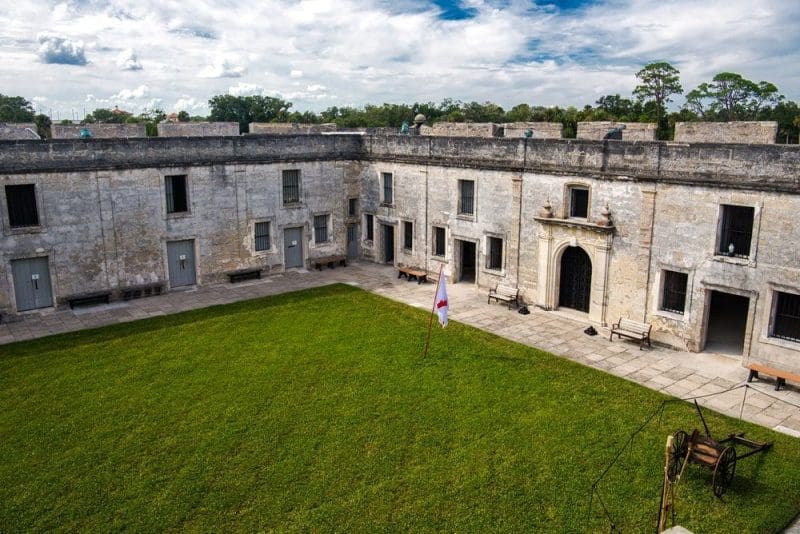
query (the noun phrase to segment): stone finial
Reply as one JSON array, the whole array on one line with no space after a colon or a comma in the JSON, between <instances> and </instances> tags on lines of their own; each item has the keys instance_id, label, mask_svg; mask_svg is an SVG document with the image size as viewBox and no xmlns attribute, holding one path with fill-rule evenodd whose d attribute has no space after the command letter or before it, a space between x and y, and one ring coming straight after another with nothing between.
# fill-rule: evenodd
<instances>
[{"instance_id":1,"label":"stone finial","mask_svg":"<svg viewBox=\"0 0 800 534\"><path fill-rule=\"evenodd\" d=\"M549 199L547 199L542 207L538 215L542 218L552 218L553 216L552 206L551 205Z\"/></svg>"},{"instance_id":2,"label":"stone finial","mask_svg":"<svg viewBox=\"0 0 800 534\"><path fill-rule=\"evenodd\" d=\"M599 226L608 227L613 226L613 222L611 218L611 213L609 208L608 203L606 203L596 223Z\"/></svg>"}]
</instances>

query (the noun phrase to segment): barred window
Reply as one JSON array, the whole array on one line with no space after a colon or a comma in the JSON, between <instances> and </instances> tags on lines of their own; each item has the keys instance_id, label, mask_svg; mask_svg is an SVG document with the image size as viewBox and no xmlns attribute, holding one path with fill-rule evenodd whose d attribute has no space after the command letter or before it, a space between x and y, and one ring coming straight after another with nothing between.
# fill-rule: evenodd
<instances>
[{"instance_id":1,"label":"barred window","mask_svg":"<svg viewBox=\"0 0 800 534\"><path fill-rule=\"evenodd\" d=\"M282 173L283 199L283 204L300 203L300 171L296 169L294 170L284 170Z\"/></svg>"},{"instance_id":2,"label":"barred window","mask_svg":"<svg viewBox=\"0 0 800 534\"><path fill-rule=\"evenodd\" d=\"M474 215L474 190L475 182L472 180L459 180L459 207L458 214Z\"/></svg>"},{"instance_id":3,"label":"barred window","mask_svg":"<svg viewBox=\"0 0 800 534\"><path fill-rule=\"evenodd\" d=\"M720 229L720 237L717 249L718 254L721 254L745 258L749 257L751 243L754 214L754 207L726 205L722 205L722 217Z\"/></svg>"},{"instance_id":4,"label":"barred window","mask_svg":"<svg viewBox=\"0 0 800 534\"><path fill-rule=\"evenodd\" d=\"M350 198L348 201L348 215L351 216L355 216L357 215L358 203L358 198Z\"/></svg>"},{"instance_id":5,"label":"barred window","mask_svg":"<svg viewBox=\"0 0 800 534\"><path fill-rule=\"evenodd\" d=\"M686 273L664 270L663 273L662 299L661 309L667 311L680 314L684 314L688 280L688 276Z\"/></svg>"},{"instance_id":6,"label":"barred window","mask_svg":"<svg viewBox=\"0 0 800 534\"><path fill-rule=\"evenodd\" d=\"M186 175L176 175L172 176L165 176L165 186L167 213L180 213L188 211L188 200Z\"/></svg>"},{"instance_id":7,"label":"barred window","mask_svg":"<svg viewBox=\"0 0 800 534\"><path fill-rule=\"evenodd\" d=\"M374 238L374 231L373 214L365 214L365 220L366 240L371 242Z\"/></svg>"},{"instance_id":8,"label":"barred window","mask_svg":"<svg viewBox=\"0 0 800 534\"><path fill-rule=\"evenodd\" d=\"M488 239L487 269L502 270L503 239L490 237Z\"/></svg>"},{"instance_id":9,"label":"barred window","mask_svg":"<svg viewBox=\"0 0 800 534\"><path fill-rule=\"evenodd\" d=\"M271 249L270 236L270 222L256 222L254 231L255 239L255 251L265 251Z\"/></svg>"},{"instance_id":10,"label":"barred window","mask_svg":"<svg viewBox=\"0 0 800 534\"><path fill-rule=\"evenodd\" d=\"M413 249L413 223L409 221L404 221L403 225L404 231L404 249L409 250Z\"/></svg>"},{"instance_id":11,"label":"barred window","mask_svg":"<svg viewBox=\"0 0 800 534\"><path fill-rule=\"evenodd\" d=\"M9 223L12 228L19 227L37 226L39 223L36 199L35 188L35 184L25 184L23 185L9 185L5 186L6 199L9 219Z\"/></svg>"},{"instance_id":12,"label":"barred window","mask_svg":"<svg viewBox=\"0 0 800 534\"><path fill-rule=\"evenodd\" d=\"M315 243L319 243L328 242L328 215L316 215L314 219Z\"/></svg>"},{"instance_id":13,"label":"barred window","mask_svg":"<svg viewBox=\"0 0 800 534\"><path fill-rule=\"evenodd\" d=\"M569 190L570 195L569 202L569 217L576 218L588 218L588 208L589 192L588 188L582 187L571 187Z\"/></svg>"},{"instance_id":14,"label":"barred window","mask_svg":"<svg viewBox=\"0 0 800 534\"><path fill-rule=\"evenodd\" d=\"M383 203L388 204L393 204L393 175L390 173L382 173L383 187Z\"/></svg>"},{"instance_id":15,"label":"barred window","mask_svg":"<svg viewBox=\"0 0 800 534\"><path fill-rule=\"evenodd\" d=\"M800 342L800 295L781 292L775 292L774 315L771 332L771 336L773 337Z\"/></svg>"},{"instance_id":16,"label":"barred window","mask_svg":"<svg viewBox=\"0 0 800 534\"><path fill-rule=\"evenodd\" d=\"M445 256L445 228L441 227L433 227L433 255L438 256Z\"/></svg>"}]
</instances>

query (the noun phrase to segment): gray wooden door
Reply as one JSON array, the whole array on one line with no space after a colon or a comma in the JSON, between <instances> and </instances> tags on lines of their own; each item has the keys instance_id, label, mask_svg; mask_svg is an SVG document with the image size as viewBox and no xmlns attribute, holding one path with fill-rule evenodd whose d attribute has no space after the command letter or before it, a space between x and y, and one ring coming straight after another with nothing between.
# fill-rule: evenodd
<instances>
[{"instance_id":1,"label":"gray wooden door","mask_svg":"<svg viewBox=\"0 0 800 534\"><path fill-rule=\"evenodd\" d=\"M284 244L285 268L304 267L302 237L303 231L303 227L296 227L294 228L286 228L284 231Z\"/></svg>"},{"instance_id":2,"label":"gray wooden door","mask_svg":"<svg viewBox=\"0 0 800 534\"><path fill-rule=\"evenodd\" d=\"M347 254L348 258L358 258L358 225L354 224L347 224Z\"/></svg>"},{"instance_id":3,"label":"gray wooden door","mask_svg":"<svg viewBox=\"0 0 800 534\"><path fill-rule=\"evenodd\" d=\"M194 240L184 240L180 241L167 242L167 248L169 269L170 287L176 287L194 285L196 282L196 276L194 246Z\"/></svg>"},{"instance_id":4,"label":"gray wooden door","mask_svg":"<svg viewBox=\"0 0 800 534\"><path fill-rule=\"evenodd\" d=\"M52 293L49 272L48 257L38 258L20 259L11 261L16 300L17 311L22 311L52 306Z\"/></svg>"}]
</instances>

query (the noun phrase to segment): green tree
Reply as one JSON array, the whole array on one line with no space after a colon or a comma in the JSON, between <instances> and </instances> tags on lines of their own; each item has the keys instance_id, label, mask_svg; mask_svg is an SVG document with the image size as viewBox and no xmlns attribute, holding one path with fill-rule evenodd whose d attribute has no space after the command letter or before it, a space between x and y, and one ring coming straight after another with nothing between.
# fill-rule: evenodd
<instances>
[{"instance_id":1,"label":"green tree","mask_svg":"<svg viewBox=\"0 0 800 534\"><path fill-rule=\"evenodd\" d=\"M646 106L647 102L652 102L651 117L658 123L659 139L665 139L668 135L668 129L666 105L672 101L670 97L675 94L681 94L683 90L679 78L680 71L667 62L653 62L646 65L640 70L635 75L642 82L634 88L633 92L639 103Z\"/></svg>"},{"instance_id":2,"label":"green tree","mask_svg":"<svg viewBox=\"0 0 800 534\"><path fill-rule=\"evenodd\" d=\"M34 118L33 122L36 124L37 130L37 134L43 139L47 138L51 138L51 127L52 123L51 119L47 115L41 114L37 114Z\"/></svg>"},{"instance_id":3,"label":"green tree","mask_svg":"<svg viewBox=\"0 0 800 534\"><path fill-rule=\"evenodd\" d=\"M184 110L183 110L179 112L178 111L177 118L179 122L189 122L190 120L190 116L188 112Z\"/></svg>"},{"instance_id":4,"label":"green tree","mask_svg":"<svg viewBox=\"0 0 800 534\"><path fill-rule=\"evenodd\" d=\"M0 122L21 123L34 121L35 111L31 103L21 96L7 96L0 93Z\"/></svg>"},{"instance_id":5,"label":"green tree","mask_svg":"<svg viewBox=\"0 0 800 534\"><path fill-rule=\"evenodd\" d=\"M754 120L765 106L778 104L784 97L780 95L776 86L769 82L762 81L758 83L744 78L738 73L723 72L714 76L710 83L703 82L696 88L687 94L685 107L707 120L733 121L738 120Z\"/></svg>"},{"instance_id":6,"label":"green tree","mask_svg":"<svg viewBox=\"0 0 800 534\"><path fill-rule=\"evenodd\" d=\"M505 122L529 122L531 117L531 108L527 103L523 103L515 106L505 114Z\"/></svg>"},{"instance_id":7,"label":"green tree","mask_svg":"<svg viewBox=\"0 0 800 534\"><path fill-rule=\"evenodd\" d=\"M106 108L99 108L88 114L84 119L83 122L88 124L95 123L124 123L128 117L127 115L119 113L115 113L111 110Z\"/></svg>"},{"instance_id":8,"label":"green tree","mask_svg":"<svg viewBox=\"0 0 800 534\"><path fill-rule=\"evenodd\" d=\"M259 95L242 96L224 95L216 95L209 100L210 114L209 121L234 121L239 123L241 133L249 132L249 122L284 122L288 120L289 110L292 106L292 103L279 98Z\"/></svg>"}]
</instances>

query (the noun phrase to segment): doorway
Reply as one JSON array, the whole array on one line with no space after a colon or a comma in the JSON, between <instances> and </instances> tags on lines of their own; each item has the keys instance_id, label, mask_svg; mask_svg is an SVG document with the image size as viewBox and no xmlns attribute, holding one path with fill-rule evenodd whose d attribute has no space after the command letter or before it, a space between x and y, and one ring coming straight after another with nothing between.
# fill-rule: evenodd
<instances>
[{"instance_id":1,"label":"doorway","mask_svg":"<svg viewBox=\"0 0 800 534\"><path fill-rule=\"evenodd\" d=\"M284 252L285 268L300 268L304 267L303 250L302 238L303 232L303 227L284 228Z\"/></svg>"},{"instance_id":2,"label":"doorway","mask_svg":"<svg viewBox=\"0 0 800 534\"><path fill-rule=\"evenodd\" d=\"M562 255L560 266L559 307L571 308L583 312L589 312L592 270L591 261L588 255L581 247L567 247Z\"/></svg>"},{"instance_id":3,"label":"doorway","mask_svg":"<svg viewBox=\"0 0 800 534\"><path fill-rule=\"evenodd\" d=\"M358 224L347 224L347 255L348 259L354 259L358 257Z\"/></svg>"},{"instance_id":4,"label":"doorway","mask_svg":"<svg viewBox=\"0 0 800 534\"><path fill-rule=\"evenodd\" d=\"M714 352L733 355L742 355L743 352L749 307L749 298L743 296L712 290L710 294L710 300L708 311L707 329L705 346L704 350L708 352Z\"/></svg>"},{"instance_id":5,"label":"doorway","mask_svg":"<svg viewBox=\"0 0 800 534\"><path fill-rule=\"evenodd\" d=\"M460 251L459 258L460 262L458 274L459 274L458 281L460 282L475 283L476 279L477 251L476 243L468 241L456 240L456 244Z\"/></svg>"},{"instance_id":6,"label":"doorway","mask_svg":"<svg viewBox=\"0 0 800 534\"><path fill-rule=\"evenodd\" d=\"M395 258L394 249L395 249L394 236L395 238L394 226L390 225L382 225L383 229L383 259L385 263L393 263Z\"/></svg>"},{"instance_id":7,"label":"doorway","mask_svg":"<svg viewBox=\"0 0 800 534\"><path fill-rule=\"evenodd\" d=\"M170 287L192 286L196 283L195 255L194 250L194 240L170 241L167 245L168 265L169 271Z\"/></svg>"},{"instance_id":8,"label":"doorway","mask_svg":"<svg viewBox=\"0 0 800 534\"><path fill-rule=\"evenodd\" d=\"M52 306L52 295L48 257L35 258L12 260L11 265L14 284L17 311L23 311Z\"/></svg>"}]
</instances>

